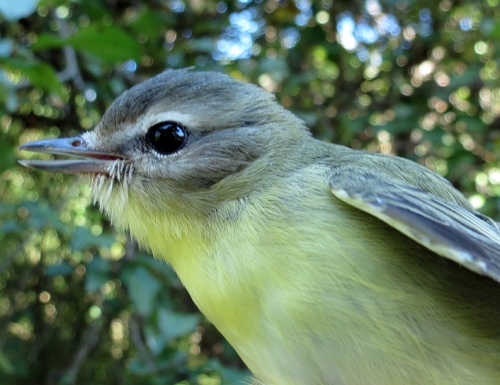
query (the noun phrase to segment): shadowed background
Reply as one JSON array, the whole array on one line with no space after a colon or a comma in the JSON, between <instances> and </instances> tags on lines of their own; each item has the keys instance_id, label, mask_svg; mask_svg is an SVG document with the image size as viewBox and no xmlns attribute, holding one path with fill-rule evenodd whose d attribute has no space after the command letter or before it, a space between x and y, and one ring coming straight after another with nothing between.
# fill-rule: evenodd
<instances>
[{"instance_id":1,"label":"shadowed background","mask_svg":"<svg viewBox=\"0 0 500 385\"><path fill-rule=\"evenodd\" d=\"M196 67L200 69L222 71L244 81L255 83L276 94L279 102L305 120L317 138L357 148L402 156L419 162L451 180L478 210L499 220L500 169L498 160L500 143L500 0L442 1L415 0L317 1L218 1L207 0L134 1L0 0L0 253L0 385L49 384L233 385L248 379L249 374L233 350L199 313L169 267L136 249L135 244L114 229L91 203L89 188L74 177L22 169L17 163L19 143L57 136L71 136L93 128L112 101L127 88L168 68ZM25 158L45 155L24 153Z\"/></svg>"}]
</instances>

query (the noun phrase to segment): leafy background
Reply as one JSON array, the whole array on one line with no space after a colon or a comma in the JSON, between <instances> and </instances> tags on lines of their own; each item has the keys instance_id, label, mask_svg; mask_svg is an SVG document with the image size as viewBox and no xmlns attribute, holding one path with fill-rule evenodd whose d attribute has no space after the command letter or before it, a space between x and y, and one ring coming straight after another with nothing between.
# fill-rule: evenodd
<instances>
[{"instance_id":1,"label":"leafy background","mask_svg":"<svg viewBox=\"0 0 500 385\"><path fill-rule=\"evenodd\" d=\"M0 243L0 385L15 384L198 384L203 385L236 384L248 380L249 373L231 348L210 323L200 315L170 267L141 252L127 236L114 231L109 222L92 206L88 188L72 176L46 174L21 168L15 159L41 156L17 151L19 143L57 136L72 136L92 128L115 97L131 86L167 68L194 66L200 69L222 71L276 93L279 102L304 119L318 138L354 147L408 157L449 178L480 211L499 219L500 169L498 163L500 144L500 0L367 0L363 1L269 0L209 1L195 0L128 0L0 0Z\"/></svg>"}]
</instances>

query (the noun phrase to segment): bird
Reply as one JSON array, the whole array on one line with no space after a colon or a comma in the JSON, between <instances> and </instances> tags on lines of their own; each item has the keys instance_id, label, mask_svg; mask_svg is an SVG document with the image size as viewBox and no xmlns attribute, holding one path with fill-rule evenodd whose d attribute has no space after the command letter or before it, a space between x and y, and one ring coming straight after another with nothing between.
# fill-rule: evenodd
<instances>
[{"instance_id":1,"label":"bird","mask_svg":"<svg viewBox=\"0 0 500 385\"><path fill-rule=\"evenodd\" d=\"M256 385L500 385L500 229L495 221L473 209L468 200L443 177L421 165L400 157L352 149L315 139L304 122L278 103L275 96L256 85L239 81L224 73L186 69L169 69L125 91L112 103L94 129L76 137L47 139L20 145L21 150L77 157L73 159L21 160L22 165L41 170L82 175L90 185L94 200L118 228L129 231L139 244L173 267L200 311L218 328L252 372Z\"/></svg>"}]
</instances>

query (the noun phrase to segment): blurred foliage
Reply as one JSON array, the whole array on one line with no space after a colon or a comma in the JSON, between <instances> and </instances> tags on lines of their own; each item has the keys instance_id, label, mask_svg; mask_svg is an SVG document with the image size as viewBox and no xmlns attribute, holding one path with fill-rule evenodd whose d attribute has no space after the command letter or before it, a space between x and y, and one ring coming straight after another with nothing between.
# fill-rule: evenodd
<instances>
[{"instance_id":1,"label":"blurred foliage","mask_svg":"<svg viewBox=\"0 0 500 385\"><path fill-rule=\"evenodd\" d=\"M119 0L0 0L0 198L0 385L45 384L191 384L210 385L243 383L249 375L239 358L208 321L200 315L170 267L137 250L132 241L116 232L91 204L89 189L75 178L21 169L16 163L19 143L55 136L70 136L92 128L115 97L127 88L165 69L192 66L202 69L222 71L276 93L278 101L304 119L318 138L358 148L399 155L418 161L450 179L482 212L499 219L500 168L497 160L500 148L500 0L453 1L449 0L283 1ZM41 156L27 153L22 157Z\"/></svg>"}]
</instances>

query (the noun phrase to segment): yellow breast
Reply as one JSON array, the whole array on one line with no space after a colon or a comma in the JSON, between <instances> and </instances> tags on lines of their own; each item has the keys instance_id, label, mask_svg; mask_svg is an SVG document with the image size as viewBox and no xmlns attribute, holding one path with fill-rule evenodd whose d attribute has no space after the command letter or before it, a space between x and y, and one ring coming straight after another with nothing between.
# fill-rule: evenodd
<instances>
[{"instance_id":1,"label":"yellow breast","mask_svg":"<svg viewBox=\"0 0 500 385\"><path fill-rule=\"evenodd\" d=\"M198 306L235 348L257 378L269 385L465 385L476 383L498 385L500 375L500 288L494 282L463 269L451 262L437 256L370 216L335 200L328 192L319 175L316 181L308 175L309 184L298 183L303 188L291 190L279 185L256 198L226 204L205 221L196 219L187 222L184 216L171 213L149 213L148 219L129 223L132 234L150 247L155 254L170 262ZM127 209L126 218L138 218L132 209Z\"/></svg>"}]
</instances>

